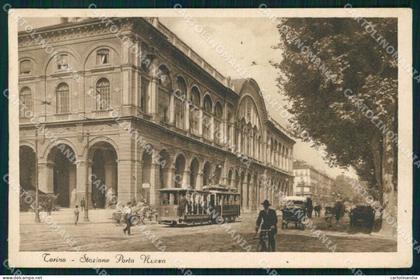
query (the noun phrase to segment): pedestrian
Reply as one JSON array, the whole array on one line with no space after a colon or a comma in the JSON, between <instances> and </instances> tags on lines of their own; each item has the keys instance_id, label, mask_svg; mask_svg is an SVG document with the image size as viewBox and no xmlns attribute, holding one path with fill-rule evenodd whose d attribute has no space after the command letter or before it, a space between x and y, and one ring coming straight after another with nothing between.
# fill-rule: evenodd
<instances>
[{"instance_id":1,"label":"pedestrian","mask_svg":"<svg viewBox=\"0 0 420 280\"><path fill-rule=\"evenodd\" d=\"M178 211L178 216L183 216L185 214L187 206L188 206L188 202L185 196L185 194L181 194L181 197L179 202Z\"/></svg>"},{"instance_id":2,"label":"pedestrian","mask_svg":"<svg viewBox=\"0 0 420 280\"><path fill-rule=\"evenodd\" d=\"M264 209L260 211L256 222L256 232L258 232L260 226L262 230L269 230L269 246L268 250L274 252L276 249L276 242L275 237L277 233L277 215L275 210L271 209L270 208L271 205L268 200L264 200L262 204L264 208Z\"/></svg>"},{"instance_id":3,"label":"pedestrian","mask_svg":"<svg viewBox=\"0 0 420 280\"><path fill-rule=\"evenodd\" d=\"M336 219L336 223L338 223L340 219L344 214L344 210L345 211L343 203L340 198L336 201L336 202L334 206L335 217Z\"/></svg>"},{"instance_id":4,"label":"pedestrian","mask_svg":"<svg viewBox=\"0 0 420 280\"><path fill-rule=\"evenodd\" d=\"M322 206L319 204L314 207L315 215L316 217L320 217L321 209L322 211Z\"/></svg>"},{"instance_id":5,"label":"pedestrian","mask_svg":"<svg viewBox=\"0 0 420 280\"><path fill-rule=\"evenodd\" d=\"M52 210L53 206L52 199L50 198L48 198L47 203L47 213L50 217Z\"/></svg>"},{"instance_id":6,"label":"pedestrian","mask_svg":"<svg viewBox=\"0 0 420 280\"><path fill-rule=\"evenodd\" d=\"M186 196L187 204L187 208L186 212L188 215L192 214L193 208L193 202L192 197L190 193L187 193Z\"/></svg>"},{"instance_id":7,"label":"pedestrian","mask_svg":"<svg viewBox=\"0 0 420 280\"><path fill-rule=\"evenodd\" d=\"M124 229L123 230L124 234L132 235L131 234L131 223L132 211L131 204L129 201L125 207L124 206L123 213L125 217L125 221L126 225Z\"/></svg>"},{"instance_id":8,"label":"pedestrian","mask_svg":"<svg viewBox=\"0 0 420 280\"><path fill-rule=\"evenodd\" d=\"M78 224L79 216L79 210L78 205L75 206L74 215L74 220L76 222L74 222L76 226Z\"/></svg>"},{"instance_id":9,"label":"pedestrian","mask_svg":"<svg viewBox=\"0 0 420 280\"><path fill-rule=\"evenodd\" d=\"M308 197L307 198L307 208L306 206L307 210L306 208L307 212L307 216L308 218L312 218L313 206L312 199Z\"/></svg>"},{"instance_id":10,"label":"pedestrian","mask_svg":"<svg viewBox=\"0 0 420 280\"><path fill-rule=\"evenodd\" d=\"M80 202L81 211L85 212L83 211L85 211L85 207L86 203L84 197L83 197Z\"/></svg>"}]
</instances>

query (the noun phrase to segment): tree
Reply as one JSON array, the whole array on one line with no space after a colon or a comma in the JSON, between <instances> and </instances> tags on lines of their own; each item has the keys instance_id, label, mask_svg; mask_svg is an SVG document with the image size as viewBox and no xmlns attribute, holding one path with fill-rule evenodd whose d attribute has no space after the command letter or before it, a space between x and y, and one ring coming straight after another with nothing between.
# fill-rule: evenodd
<instances>
[{"instance_id":1,"label":"tree","mask_svg":"<svg viewBox=\"0 0 420 280\"><path fill-rule=\"evenodd\" d=\"M303 134L295 130L306 132L302 140L312 142L316 146L323 146L327 154L326 158L331 165L347 168L352 165L361 180L368 182L376 199L396 218L397 170L397 128L398 68L394 53L387 53L386 45L397 49L397 20L391 18L383 19L375 18L369 19L370 30L375 30L374 35L367 31L366 22L347 18L289 18L284 20L277 26L280 34L280 41L277 47L283 50L281 60L272 63L282 73L278 78L278 87L289 99L288 111L294 116L291 122L300 124L293 127L298 137Z\"/></svg>"},{"instance_id":2,"label":"tree","mask_svg":"<svg viewBox=\"0 0 420 280\"><path fill-rule=\"evenodd\" d=\"M340 174L342 175L338 175L335 179L334 186L334 191L346 200L350 201L356 204L363 203L367 200L362 197L362 189L365 190L366 188L363 183L353 178Z\"/></svg>"}]
</instances>

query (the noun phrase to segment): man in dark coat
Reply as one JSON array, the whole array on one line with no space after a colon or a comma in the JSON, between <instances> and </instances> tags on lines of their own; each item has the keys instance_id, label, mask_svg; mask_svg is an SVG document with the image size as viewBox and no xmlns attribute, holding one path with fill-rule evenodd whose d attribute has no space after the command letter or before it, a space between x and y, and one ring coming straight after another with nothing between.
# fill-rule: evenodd
<instances>
[{"instance_id":1,"label":"man in dark coat","mask_svg":"<svg viewBox=\"0 0 420 280\"><path fill-rule=\"evenodd\" d=\"M84 211L85 209L86 203L84 197L83 197L80 202L81 211Z\"/></svg>"},{"instance_id":2,"label":"man in dark coat","mask_svg":"<svg viewBox=\"0 0 420 280\"><path fill-rule=\"evenodd\" d=\"M182 193L181 198L179 202L178 211L178 216L183 216L185 213L188 202L184 194L183 195Z\"/></svg>"},{"instance_id":3,"label":"man in dark coat","mask_svg":"<svg viewBox=\"0 0 420 280\"><path fill-rule=\"evenodd\" d=\"M343 203L340 198L336 201L334 208L335 215L336 221L337 224L339 221L344 215L345 208Z\"/></svg>"},{"instance_id":4,"label":"man in dark coat","mask_svg":"<svg viewBox=\"0 0 420 280\"><path fill-rule=\"evenodd\" d=\"M313 207L312 200L312 199L308 197L307 200L307 206L306 208L307 212L307 216L308 218L312 218Z\"/></svg>"},{"instance_id":5,"label":"man in dark coat","mask_svg":"<svg viewBox=\"0 0 420 280\"><path fill-rule=\"evenodd\" d=\"M256 222L256 232L258 232L260 226L262 230L270 230L269 235L269 251L273 251L273 253L276 249L276 242L275 237L277 233L277 218L276 211L272 209L270 209L270 204L268 200L265 200L262 204L264 208L265 209L260 211Z\"/></svg>"},{"instance_id":6,"label":"man in dark coat","mask_svg":"<svg viewBox=\"0 0 420 280\"><path fill-rule=\"evenodd\" d=\"M53 202L52 198L48 198L47 203L47 214L50 215L51 215L51 213L53 209Z\"/></svg>"}]
</instances>

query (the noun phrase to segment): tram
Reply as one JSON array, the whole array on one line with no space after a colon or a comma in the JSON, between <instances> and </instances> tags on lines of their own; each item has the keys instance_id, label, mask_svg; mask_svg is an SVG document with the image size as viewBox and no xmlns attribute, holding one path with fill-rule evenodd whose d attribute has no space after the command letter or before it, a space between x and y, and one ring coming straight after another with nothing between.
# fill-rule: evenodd
<instances>
[{"instance_id":1,"label":"tram","mask_svg":"<svg viewBox=\"0 0 420 280\"><path fill-rule=\"evenodd\" d=\"M220 186L207 186L200 190L173 188L160 189L160 204L158 208L158 223L174 226L177 225L186 225L207 224L216 223L217 221L232 222L240 215L240 194L228 188Z\"/></svg>"}]
</instances>

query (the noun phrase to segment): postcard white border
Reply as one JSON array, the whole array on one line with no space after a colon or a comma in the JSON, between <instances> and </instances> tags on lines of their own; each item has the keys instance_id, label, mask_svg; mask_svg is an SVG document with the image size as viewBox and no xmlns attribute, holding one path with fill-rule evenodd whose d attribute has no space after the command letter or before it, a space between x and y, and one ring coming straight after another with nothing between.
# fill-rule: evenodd
<instances>
[{"instance_id":1,"label":"postcard white border","mask_svg":"<svg viewBox=\"0 0 420 280\"><path fill-rule=\"evenodd\" d=\"M296 252L254 253L175 252L146 252L155 258L163 258L167 260L165 264L119 264L113 263L100 266L108 268L177 268L181 266L192 268L262 268L256 260L264 258L265 267L282 268L338 268L342 267L367 268L387 268L408 267L412 266L412 176L413 168L412 161L399 155L398 160L398 224L405 229L410 238L409 242L398 236L398 251L387 253L316 253L312 252L304 253ZM10 11L22 17L95 17L99 15L109 17L182 17L175 9L10 9L9 14L9 74L10 96L18 96L18 64L17 23L16 18L10 16ZM52 265L43 261L41 256L43 252L19 252L19 201L17 192L10 191L9 200L9 267L77 267L92 268L92 265L78 262L70 262ZM351 8L354 13L364 17L398 17L398 53L402 60L412 66L412 10L407 8L371 8L357 9ZM399 64L399 83L398 87L399 95L399 137L404 143L406 148L412 150L412 74L404 71ZM18 105L9 103L9 163L10 185L17 185L19 176L18 160L19 150ZM340 8L318 8L316 9L270 9L271 13L279 17L351 17L348 9ZM256 9L188 9L188 14L193 17L263 17L262 13ZM117 252L85 252L88 254L97 257L113 257ZM55 252L73 259L79 259L84 252ZM138 258L140 252L122 252L127 256Z\"/></svg>"}]
</instances>

